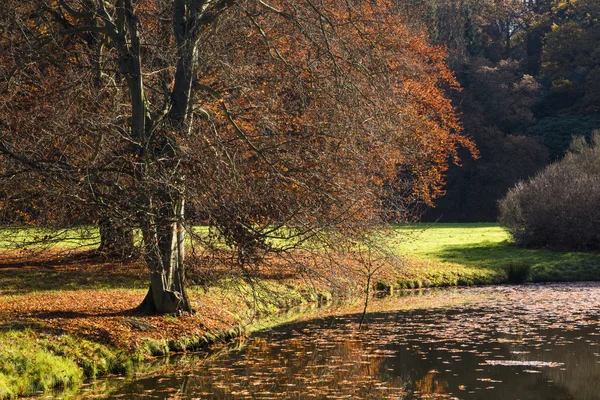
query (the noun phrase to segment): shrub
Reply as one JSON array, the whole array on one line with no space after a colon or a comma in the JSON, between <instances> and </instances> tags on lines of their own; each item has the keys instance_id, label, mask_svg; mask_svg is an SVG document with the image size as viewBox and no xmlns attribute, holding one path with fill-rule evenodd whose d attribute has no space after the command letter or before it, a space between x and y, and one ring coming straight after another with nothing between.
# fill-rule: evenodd
<instances>
[{"instance_id":1,"label":"shrub","mask_svg":"<svg viewBox=\"0 0 600 400\"><path fill-rule=\"evenodd\" d=\"M560 161L550 165L543 171L529 181L518 183L499 204L500 212L500 223L506 227L519 245L526 247L545 247L557 249L582 250L600 250L600 133L596 132L588 145L584 138L578 138L573 141L570 152Z\"/></svg>"},{"instance_id":2,"label":"shrub","mask_svg":"<svg viewBox=\"0 0 600 400\"><path fill-rule=\"evenodd\" d=\"M532 267L530 263L524 262L514 262L508 262L505 267L507 275L507 280L511 283L518 284L523 283L530 280Z\"/></svg>"}]
</instances>

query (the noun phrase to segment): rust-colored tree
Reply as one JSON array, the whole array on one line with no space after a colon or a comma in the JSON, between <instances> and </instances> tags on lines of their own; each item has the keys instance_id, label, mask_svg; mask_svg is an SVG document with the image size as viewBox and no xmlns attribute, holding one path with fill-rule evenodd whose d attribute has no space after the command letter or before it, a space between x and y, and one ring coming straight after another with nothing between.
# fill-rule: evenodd
<instances>
[{"instance_id":1,"label":"rust-colored tree","mask_svg":"<svg viewBox=\"0 0 600 400\"><path fill-rule=\"evenodd\" d=\"M216 229L220 243L234 248L241 264L252 262L266 252L283 250L271 239L284 238L292 247L309 240L356 240L380 224L385 211L380 200L392 181L402 183L403 205L415 200L429 202L440 193L448 158L459 145L473 147L460 133L460 127L444 89L458 86L444 63L444 50L428 44L426 34L408 28L393 1L187 0L22 0L2 3L0 138L2 180L22 178L43 184L55 199L70 199L92 223L107 214L126 228L139 227L143 241L142 250L152 280L141 310L154 313L192 312L185 288L184 255L187 231L208 247L208 238L187 228L185 203L196 217Z\"/></svg>"}]
</instances>

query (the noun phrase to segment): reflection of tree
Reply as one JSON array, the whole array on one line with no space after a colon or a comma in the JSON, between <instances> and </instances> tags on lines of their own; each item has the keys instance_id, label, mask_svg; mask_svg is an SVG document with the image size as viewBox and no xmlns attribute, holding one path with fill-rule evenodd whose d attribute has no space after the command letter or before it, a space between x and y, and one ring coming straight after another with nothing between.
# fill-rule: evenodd
<instances>
[{"instance_id":1,"label":"reflection of tree","mask_svg":"<svg viewBox=\"0 0 600 400\"><path fill-rule=\"evenodd\" d=\"M310 397L319 398L332 395L350 395L360 398L386 398L392 396L396 398L403 393L403 380L395 375L389 379L380 379L384 357L373 352L373 348L354 336L354 332L335 330L335 335L325 334L311 337L297 336L286 340L285 348L279 343L263 338L256 339L252 345L247 348L243 358L234 362L229 372L221 374L217 388L205 389L207 380L199 375L193 382L193 393L198 390L217 391L219 398L229 398L228 395L235 393L237 398L251 397L250 393L265 395L284 394L286 398L303 398ZM228 361L209 366L208 372L215 368L224 368Z\"/></svg>"},{"instance_id":2,"label":"reflection of tree","mask_svg":"<svg viewBox=\"0 0 600 400\"><path fill-rule=\"evenodd\" d=\"M443 394L447 393L448 387L448 382L445 380L436 379L437 371L429 371L425 376L416 382L416 388L418 392L421 396L431 394Z\"/></svg>"},{"instance_id":3,"label":"reflection of tree","mask_svg":"<svg viewBox=\"0 0 600 400\"><path fill-rule=\"evenodd\" d=\"M283 397L287 399L326 398L333 396L349 396L353 398L368 399L403 398L405 394L405 380L396 374L386 373L384 361L386 353L369 336L364 340L356 331L344 325L333 329L308 330L302 333L257 337L247 343L243 352L232 351L218 358L205 360L185 358L172 368L166 368L159 377L140 379L124 386L115 393L126 393L136 398L150 392L156 394L177 392L181 396L222 399L267 398Z\"/></svg>"},{"instance_id":4,"label":"reflection of tree","mask_svg":"<svg viewBox=\"0 0 600 400\"><path fill-rule=\"evenodd\" d=\"M200 362L198 358L192 358L155 378L139 381L113 393L136 393L140 397L149 390L154 390L153 395L178 390L181 396L217 399L270 398L282 397L291 399L348 397L360 399L409 398L483 398L490 400L520 399L527 400L574 398L580 400L595 399L600 390L600 365L596 365L595 346L598 342L589 333L596 326L593 317L596 313L589 305L600 302L600 287L576 285L576 290L561 290L546 284L542 287L507 287L493 289L498 296L489 298L490 303L447 309L370 313L368 330L357 331L359 315L324 319L285 326L247 341L243 351L233 350L221 357ZM534 361L565 363L566 370L535 365ZM516 361L528 361L532 365L514 365ZM529 374L526 369L544 372Z\"/></svg>"}]
</instances>

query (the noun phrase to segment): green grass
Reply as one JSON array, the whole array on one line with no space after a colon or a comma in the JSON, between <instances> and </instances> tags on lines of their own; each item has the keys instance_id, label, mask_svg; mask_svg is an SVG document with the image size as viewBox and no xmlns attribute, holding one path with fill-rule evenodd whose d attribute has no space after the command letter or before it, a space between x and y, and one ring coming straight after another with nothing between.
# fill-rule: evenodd
<instances>
[{"instance_id":1,"label":"green grass","mask_svg":"<svg viewBox=\"0 0 600 400\"><path fill-rule=\"evenodd\" d=\"M0 231L0 249L9 249L26 247L32 249L41 249L49 247L55 249L90 249L98 246L100 242L100 238L98 229L92 226L88 227L84 226L75 228L63 229L50 229L14 226L16 227L3 227Z\"/></svg>"},{"instance_id":2,"label":"green grass","mask_svg":"<svg viewBox=\"0 0 600 400\"><path fill-rule=\"evenodd\" d=\"M543 249L522 249L514 245L508 233L497 224L485 223L467 223L459 224L437 223L424 224L396 225L392 227L394 232L390 245L396 254L409 260L404 271L398 276L394 286L404 288L439 286L485 284L528 281L569 281L600 280L600 253L562 252ZM117 268L107 273L110 267L88 270L80 274L74 272L72 268L60 268L62 261L57 257L55 269L45 261L44 268L7 268L0 279L1 288L5 290L57 290L91 288L144 288L146 284L145 274L141 276L139 270L127 268ZM67 232L66 237L71 238L55 244L61 248L90 246L92 238L97 232L93 228ZM12 231L17 241L49 233L38 229L14 229ZM207 227L195 227L196 234L208 234ZM74 259L73 267L81 263ZM6 244L0 241L0 250ZM81 232L91 235L86 238Z\"/></svg>"},{"instance_id":3,"label":"green grass","mask_svg":"<svg viewBox=\"0 0 600 400\"><path fill-rule=\"evenodd\" d=\"M392 245L395 252L415 260L418 267L408 271L405 280L421 281L423 286L436 286L458 284L485 284L509 282L509 270L517 271L517 276L525 270L529 270L527 279L534 282L551 281L577 281L600 280L600 254L585 252L564 252L541 249L524 249L516 246L507 232L497 224L470 223L458 224L438 223L434 224L415 224L394 226L395 239Z\"/></svg>"},{"instance_id":4,"label":"green grass","mask_svg":"<svg viewBox=\"0 0 600 400\"><path fill-rule=\"evenodd\" d=\"M83 378L92 378L109 373L122 373L132 368L132 363L126 356L104 345L68 335L48 335L30 330L10 330L0 332L0 391L0 399L34 395L54 389L75 390L83 382Z\"/></svg>"},{"instance_id":5,"label":"green grass","mask_svg":"<svg viewBox=\"0 0 600 400\"><path fill-rule=\"evenodd\" d=\"M204 290L233 304L240 325L228 331L210 333L204 336L171 338L141 341L137 354L124 355L114 348L73 336L45 330L36 326L24 331L9 324L0 331L0 399L24 395L35 395L54 388L74 390L84 378L126 371L131 367L131 359L139 359L146 355L165 355L172 351L194 350L222 340L229 340L239 334L240 329L251 331L294 319L303 312L302 305L326 295L288 286L285 282L266 281L255 287L223 279ZM560 252L541 249L522 249L515 246L509 235L497 224L440 224L395 225L389 245L406 262L388 284L396 288L408 288L532 281L573 281L600 280L600 253ZM146 275L144 270L123 265L85 263L85 259L72 258L65 266L65 260L58 257L51 266L44 258L38 264L4 265L0 275L0 290L30 291L117 287L136 288L145 287ZM39 235L40 231L25 232L17 229L14 235ZM243 326L252 316L256 317L249 326ZM290 314L278 312L292 309ZM79 241L78 246L87 244Z\"/></svg>"}]
</instances>

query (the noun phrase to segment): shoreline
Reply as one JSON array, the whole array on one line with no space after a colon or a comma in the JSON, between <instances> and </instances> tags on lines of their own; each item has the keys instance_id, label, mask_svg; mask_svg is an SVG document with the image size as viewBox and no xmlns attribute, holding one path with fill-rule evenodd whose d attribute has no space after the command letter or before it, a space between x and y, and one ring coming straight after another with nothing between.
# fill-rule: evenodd
<instances>
[{"instance_id":1,"label":"shoreline","mask_svg":"<svg viewBox=\"0 0 600 400\"><path fill-rule=\"evenodd\" d=\"M14 260L7 251L0 258L0 348L11 348L11 354L0 354L0 399L24 395L35 395L58 387L68 389L79 386L85 377L97 377L116 372L126 375L132 365L170 354L202 350L249 334L255 331L295 321L340 313L362 313L366 275L358 268L324 269L318 279L308 279L289 269L282 269L276 262L258 271L253 287L232 270L203 271L201 262L196 268L200 273L189 285L196 314L179 317L169 316L144 316L132 312L147 293L147 272L141 263L135 261L121 262L82 257L78 252L70 259L50 254ZM600 253L553 252L541 249L520 249L508 242L505 233L495 224L440 224L425 229L426 225L394 226L397 241L390 245L399 258L399 264L372 277L373 288L394 298L412 288L446 288L482 286L523 282L583 282L600 280ZM418 303L413 295L402 298L407 307L434 307L447 305L452 296L422 296L430 300ZM376 312L383 301L369 301L369 312Z\"/></svg>"}]
</instances>

